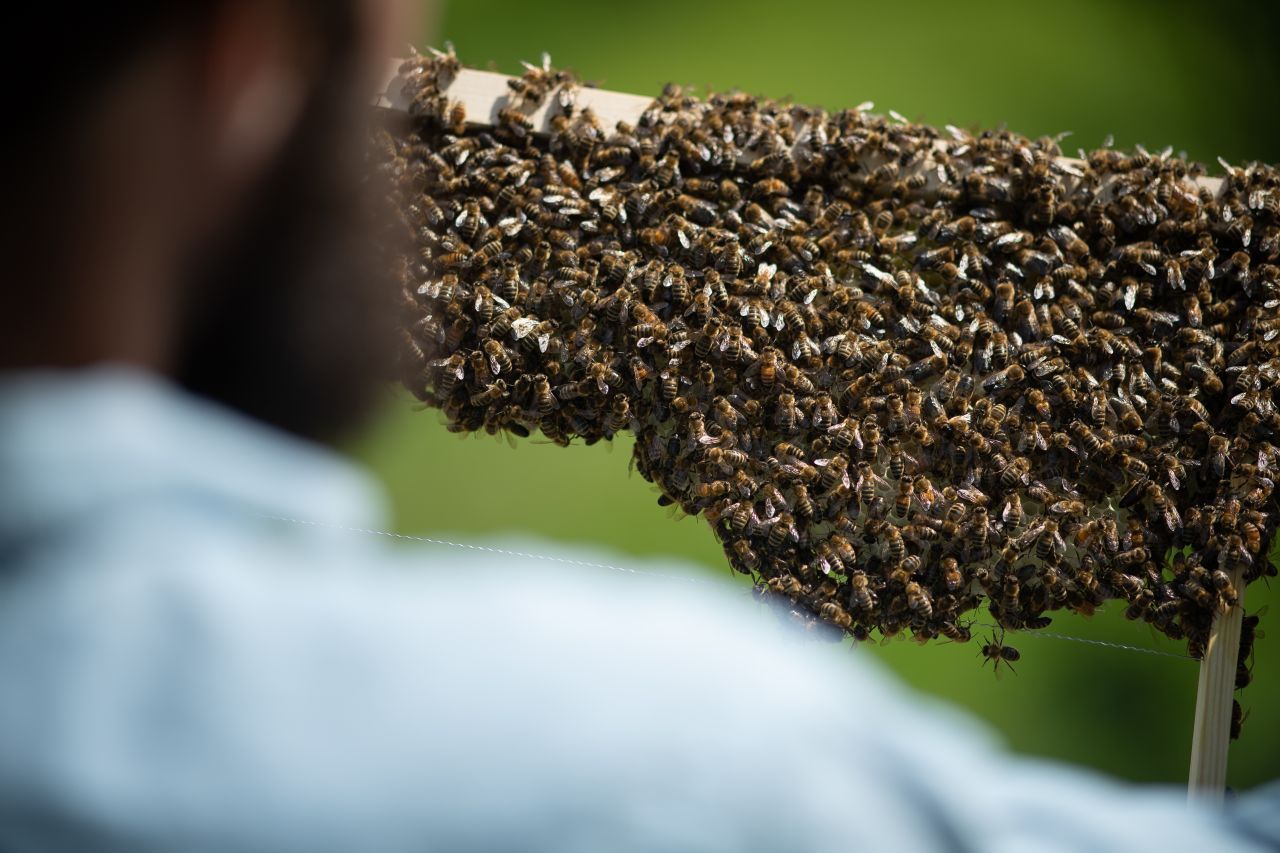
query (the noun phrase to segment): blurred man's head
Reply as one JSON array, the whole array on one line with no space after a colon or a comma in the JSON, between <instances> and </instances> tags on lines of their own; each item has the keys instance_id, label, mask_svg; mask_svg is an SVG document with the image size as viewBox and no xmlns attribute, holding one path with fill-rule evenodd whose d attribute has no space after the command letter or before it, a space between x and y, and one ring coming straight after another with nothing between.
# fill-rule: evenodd
<instances>
[{"instance_id":1,"label":"blurred man's head","mask_svg":"<svg viewBox=\"0 0 1280 853\"><path fill-rule=\"evenodd\" d=\"M0 369L128 362L172 376L185 387L307 436L331 437L365 407L387 338L378 327L387 264L376 261L362 157L370 95L404 31L402 0L122 0L36 5L30 45L6 52L4 83L8 130L0 144L6 174L5 219L0 239L7 270L0 292Z\"/></svg>"}]
</instances>

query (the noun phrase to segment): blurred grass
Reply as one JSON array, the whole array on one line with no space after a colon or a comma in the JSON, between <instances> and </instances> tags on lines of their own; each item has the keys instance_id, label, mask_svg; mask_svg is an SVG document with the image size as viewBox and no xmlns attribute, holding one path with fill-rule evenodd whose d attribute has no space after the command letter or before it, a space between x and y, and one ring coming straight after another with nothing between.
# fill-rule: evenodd
<instances>
[{"instance_id":1,"label":"blurred grass","mask_svg":"<svg viewBox=\"0 0 1280 853\"><path fill-rule=\"evenodd\" d=\"M912 3L673 3L620 4L473 0L449 4L424 43L453 40L465 62L513 73L547 49L555 61L616 90L656 94L666 81L756 93L838 108L869 99L919 120L975 127L1006 126L1031 136L1072 130L1063 148L1094 147L1110 132L1120 146L1174 147L1202 160L1280 160L1280 64L1274 52L1275 12L1234 3L1216 3L1210 14L1194 3L1141 4L1090 2L1057 5ZM630 441L564 449L525 439L514 448L489 437L460 438L444 431L438 412L412 412L405 396L393 395L371 431L351 449L383 480L392 498L399 532L436 532L478 542L509 532L602 545L620 555L668 555L722 576L730 573L706 523L657 507L652 486L628 471ZM977 644L867 644L850 654L873 653L912 684L987 718L1019 751L1065 759L1135 780L1185 783L1197 676L1196 663L1028 635L1012 640L1024 653L1016 674L997 680L980 667ZM1229 761L1229 784L1244 788L1280 776L1280 593L1260 583L1248 590L1249 611L1268 603L1253 684L1241 697L1250 717ZM1111 642L1183 651L1151 630L1107 611L1092 618L1057 616L1051 630Z\"/></svg>"}]
</instances>

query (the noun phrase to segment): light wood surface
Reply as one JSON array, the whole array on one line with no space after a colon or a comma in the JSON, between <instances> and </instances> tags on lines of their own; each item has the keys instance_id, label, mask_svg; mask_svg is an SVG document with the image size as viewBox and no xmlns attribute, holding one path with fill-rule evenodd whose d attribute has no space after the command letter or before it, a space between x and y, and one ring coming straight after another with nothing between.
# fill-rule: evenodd
<instances>
[{"instance_id":1,"label":"light wood surface","mask_svg":"<svg viewBox=\"0 0 1280 853\"><path fill-rule=\"evenodd\" d=\"M497 123L499 110L511 106L511 90L506 83L511 77L500 73L464 68L443 87L443 92L451 99L459 101L465 106L468 124L475 126L492 126ZM620 120L635 125L654 98L587 87L578 87L574 94L577 109L591 108L604 128L612 130ZM404 111L408 105L402 93L403 80L398 75L400 60L395 60L388 69L385 93L376 101L379 106ZM551 119L557 112L557 88L537 108L527 113L537 133L549 133ZM1077 185L1070 175L1084 170L1085 163L1077 158L1060 157L1057 162L1065 177L1069 193ZM927 160L918 167L929 180L926 192L937 188L936 164ZM1221 190L1222 179L1202 176L1195 183L1217 195ZM940 139L934 146L940 150L954 143ZM867 168L871 169L880 164L867 162Z\"/></svg>"},{"instance_id":2,"label":"light wood surface","mask_svg":"<svg viewBox=\"0 0 1280 853\"><path fill-rule=\"evenodd\" d=\"M1200 667L1194 724L1188 790L1192 799L1221 805L1224 796L1233 699L1243 616L1243 579L1241 569L1236 569L1231 575L1231 581L1242 597L1236 606L1217 612Z\"/></svg>"}]
</instances>

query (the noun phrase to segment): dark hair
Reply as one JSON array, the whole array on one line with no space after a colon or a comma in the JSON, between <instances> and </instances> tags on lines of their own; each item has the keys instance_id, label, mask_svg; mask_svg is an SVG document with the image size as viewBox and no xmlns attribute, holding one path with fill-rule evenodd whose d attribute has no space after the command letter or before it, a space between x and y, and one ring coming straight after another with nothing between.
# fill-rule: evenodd
<instances>
[{"instance_id":1,"label":"dark hair","mask_svg":"<svg viewBox=\"0 0 1280 853\"><path fill-rule=\"evenodd\" d=\"M355 0L273 0L291 7L316 64L310 99L273 170L221 240L192 257L183 287L183 327L179 329L174 378L189 390L287 430L317 438L333 438L363 413L376 385L374 373L385 369L384 347L390 337L379 323L383 264L372 258L363 201L369 195L358 166L367 93L354 92L361 36ZM56 199L74 198L76 171L92 161L93 152L78 150L77 122L136 56L166 37L188 39L194 45L207 36L220 5L238 0L119 0L115 2L43 3L30 8L36 33L60 33L55 39L19 39L4 52L7 128L0 138L0 161L8 173L0 249L14 246L5 301L18 312L60 298L42 286L42 260L64 250L65 233L93 223L69 224Z\"/></svg>"}]
</instances>

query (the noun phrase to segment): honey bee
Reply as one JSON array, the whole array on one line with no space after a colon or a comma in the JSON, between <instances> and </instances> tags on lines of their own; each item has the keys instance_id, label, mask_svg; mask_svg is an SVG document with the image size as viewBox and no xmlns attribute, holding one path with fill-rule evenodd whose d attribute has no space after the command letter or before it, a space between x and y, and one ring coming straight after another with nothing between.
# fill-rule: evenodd
<instances>
[{"instance_id":1,"label":"honey bee","mask_svg":"<svg viewBox=\"0 0 1280 853\"><path fill-rule=\"evenodd\" d=\"M1152 505L1160 515L1171 533L1181 527L1182 521L1175 504L1167 496L1163 489L1157 484L1153 482L1146 482L1144 496Z\"/></svg>"},{"instance_id":2,"label":"honey bee","mask_svg":"<svg viewBox=\"0 0 1280 853\"><path fill-rule=\"evenodd\" d=\"M454 353L453 355L439 363L440 372L436 390L438 395L442 398L448 398L452 393L457 383L464 378L467 361L465 357L459 353Z\"/></svg>"},{"instance_id":3,"label":"honey bee","mask_svg":"<svg viewBox=\"0 0 1280 853\"><path fill-rule=\"evenodd\" d=\"M801 483L797 483L792 486L794 497L793 503L795 514L802 519L807 520L814 518L817 512L813 501L805 484Z\"/></svg>"},{"instance_id":4,"label":"honey bee","mask_svg":"<svg viewBox=\"0 0 1280 853\"><path fill-rule=\"evenodd\" d=\"M1244 521L1238 526L1241 533L1242 543L1250 554L1257 555L1262 551L1262 535L1261 528L1255 523L1251 521Z\"/></svg>"},{"instance_id":5,"label":"honey bee","mask_svg":"<svg viewBox=\"0 0 1280 853\"><path fill-rule=\"evenodd\" d=\"M925 621L932 619L933 615L933 603L930 594L918 582L912 581L906 584L904 592L908 608Z\"/></svg>"},{"instance_id":6,"label":"honey bee","mask_svg":"<svg viewBox=\"0 0 1280 853\"><path fill-rule=\"evenodd\" d=\"M847 629L851 628L853 621L852 616L837 603L831 601L827 601L820 605L818 612L820 617L826 621L841 628Z\"/></svg>"},{"instance_id":7,"label":"honey bee","mask_svg":"<svg viewBox=\"0 0 1280 853\"><path fill-rule=\"evenodd\" d=\"M767 583L767 586L770 591L788 598L795 599L804 593L804 586L798 579L790 575L781 575L770 579Z\"/></svg>"},{"instance_id":8,"label":"honey bee","mask_svg":"<svg viewBox=\"0 0 1280 853\"><path fill-rule=\"evenodd\" d=\"M630 406L627 397L623 395L617 395L613 399L609 413L607 427L610 432L615 433L625 430L630 424Z\"/></svg>"},{"instance_id":9,"label":"honey bee","mask_svg":"<svg viewBox=\"0 0 1280 853\"><path fill-rule=\"evenodd\" d=\"M914 492L914 481L902 476L899 480L898 492L895 501L895 514L900 518L905 518L909 513Z\"/></svg>"},{"instance_id":10,"label":"honey bee","mask_svg":"<svg viewBox=\"0 0 1280 853\"><path fill-rule=\"evenodd\" d=\"M907 462L909 458L902 448L901 443L897 438L891 438L886 445L889 452L888 472L893 479L904 480Z\"/></svg>"},{"instance_id":11,"label":"honey bee","mask_svg":"<svg viewBox=\"0 0 1280 853\"><path fill-rule=\"evenodd\" d=\"M788 539L796 539L798 535L795 528L794 519L790 514L784 512L775 518L769 529L768 536L768 544L770 548L776 550Z\"/></svg>"},{"instance_id":12,"label":"honey bee","mask_svg":"<svg viewBox=\"0 0 1280 853\"><path fill-rule=\"evenodd\" d=\"M866 614L875 610L877 605L877 597L866 574L861 571L855 571L850 575L848 583L850 608L855 612Z\"/></svg>"},{"instance_id":13,"label":"honey bee","mask_svg":"<svg viewBox=\"0 0 1280 853\"><path fill-rule=\"evenodd\" d=\"M966 537L966 544L971 555L983 555L987 552L990 532L990 523L986 508L980 506L975 508L969 519Z\"/></svg>"},{"instance_id":14,"label":"honey bee","mask_svg":"<svg viewBox=\"0 0 1280 853\"><path fill-rule=\"evenodd\" d=\"M1245 547L1242 538L1237 534L1231 534L1226 539L1224 546L1220 549L1218 557L1219 568L1229 581L1229 577L1226 573L1252 565L1253 557ZM1230 588L1227 584L1219 586L1215 577L1215 585L1220 589Z\"/></svg>"},{"instance_id":15,"label":"honey bee","mask_svg":"<svg viewBox=\"0 0 1280 853\"><path fill-rule=\"evenodd\" d=\"M1209 441L1209 458L1207 467L1211 475L1217 480L1221 480L1226 476L1229 464L1228 450L1231 444L1226 436L1219 434L1214 434Z\"/></svg>"},{"instance_id":16,"label":"honey bee","mask_svg":"<svg viewBox=\"0 0 1280 853\"><path fill-rule=\"evenodd\" d=\"M948 556L943 558L940 564L941 574L944 587L950 592L956 592L960 590L964 583L964 577L959 567L958 561L952 556Z\"/></svg>"},{"instance_id":17,"label":"honey bee","mask_svg":"<svg viewBox=\"0 0 1280 853\"><path fill-rule=\"evenodd\" d=\"M767 347L761 351L759 360L756 364L759 380L762 386L767 389L771 388L777 383L781 355L780 351L772 347Z\"/></svg>"},{"instance_id":18,"label":"honey bee","mask_svg":"<svg viewBox=\"0 0 1280 853\"><path fill-rule=\"evenodd\" d=\"M1038 558L1043 561L1056 563L1065 554L1066 545L1059 532L1057 522L1052 519L1045 519L1042 524L1035 540L1035 553Z\"/></svg>"},{"instance_id":19,"label":"honey bee","mask_svg":"<svg viewBox=\"0 0 1280 853\"><path fill-rule=\"evenodd\" d=\"M1011 671L1015 671L1011 664L1021 659L1020 651L1012 646L1005 644L1003 631L998 640L993 633L982 647L981 654L984 659L983 664L989 661L993 663L993 670L999 678L1001 662Z\"/></svg>"},{"instance_id":20,"label":"honey bee","mask_svg":"<svg viewBox=\"0 0 1280 853\"><path fill-rule=\"evenodd\" d=\"M744 532L751 523L754 515L753 505L748 501L739 501L727 508L729 513L729 526L732 531L740 534Z\"/></svg>"},{"instance_id":21,"label":"honey bee","mask_svg":"<svg viewBox=\"0 0 1280 853\"><path fill-rule=\"evenodd\" d=\"M484 407L506 398L508 394L506 382L501 379L497 379L483 390L470 396L471 405L477 407Z\"/></svg>"},{"instance_id":22,"label":"honey bee","mask_svg":"<svg viewBox=\"0 0 1280 853\"><path fill-rule=\"evenodd\" d=\"M454 134L459 135L465 132L466 116L465 104L459 100L449 100L447 106L445 113L445 123Z\"/></svg>"},{"instance_id":23,"label":"honey bee","mask_svg":"<svg viewBox=\"0 0 1280 853\"><path fill-rule=\"evenodd\" d=\"M547 377L543 374L538 374L533 377L534 400L537 412L544 420L550 418L559 407L559 402L553 393Z\"/></svg>"},{"instance_id":24,"label":"honey bee","mask_svg":"<svg viewBox=\"0 0 1280 853\"><path fill-rule=\"evenodd\" d=\"M890 526L884 530L883 539L881 543L886 560L891 564L900 564L906 556L905 541L900 530L896 527Z\"/></svg>"}]
</instances>

